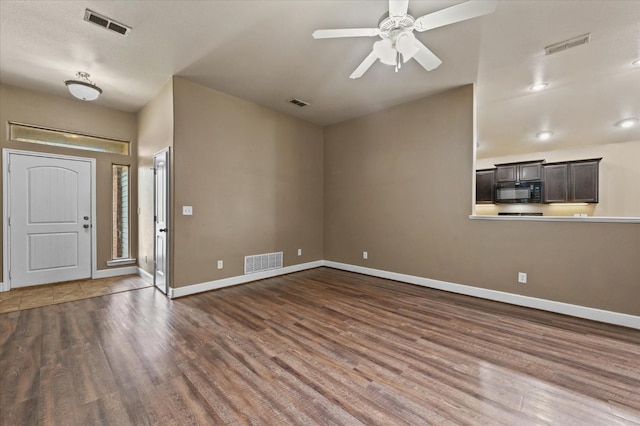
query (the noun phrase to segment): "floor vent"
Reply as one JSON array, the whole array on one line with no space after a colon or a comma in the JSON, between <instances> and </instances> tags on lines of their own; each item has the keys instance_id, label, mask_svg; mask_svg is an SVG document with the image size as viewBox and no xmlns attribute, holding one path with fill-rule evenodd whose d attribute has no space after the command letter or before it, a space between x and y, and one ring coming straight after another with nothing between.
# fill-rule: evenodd
<instances>
[{"instance_id":1,"label":"floor vent","mask_svg":"<svg viewBox=\"0 0 640 426\"><path fill-rule=\"evenodd\" d=\"M550 55L562 51L585 44L590 41L590 34L583 34L585 35L578 36L571 39L567 40L545 47L545 51L546 55Z\"/></svg>"},{"instance_id":2,"label":"floor vent","mask_svg":"<svg viewBox=\"0 0 640 426\"><path fill-rule=\"evenodd\" d=\"M111 19L90 10L86 9L85 11L84 20L95 24L100 26L104 28L123 35L127 35L131 30L131 28L125 25L119 23Z\"/></svg>"},{"instance_id":3,"label":"floor vent","mask_svg":"<svg viewBox=\"0 0 640 426\"><path fill-rule=\"evenodd\" d=\"M244 266L244 274L247 274L276 269L283 267L283 252L277 252L273 253L261 254L259 255L245 256Z\"/></svg>"}]
</instances>

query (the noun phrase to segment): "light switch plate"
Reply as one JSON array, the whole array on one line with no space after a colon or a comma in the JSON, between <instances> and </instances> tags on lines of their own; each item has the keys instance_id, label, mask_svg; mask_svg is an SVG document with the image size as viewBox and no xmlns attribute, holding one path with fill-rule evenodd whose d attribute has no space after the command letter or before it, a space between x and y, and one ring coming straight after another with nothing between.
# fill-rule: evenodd
<instances>
[{"instance_id":1,"label":"light switch plate","mask_svg":"<svg viewBox=\"0 0 640 426\"><path fill-rule=\"evenodd\" d=\"M193 207L191 206L183 206L183 215L193 215Z\"/></svg>"},{"instance_id":2,"label":"light switch plate","mask_svg":"<svg viewBox=\"0 0 640 426\"><path fill-rule=\"evenodd\" d=\"M219 269L223 269L223 260L218 260L217 263L217 268Z\"/></svg>"}]
</instances>

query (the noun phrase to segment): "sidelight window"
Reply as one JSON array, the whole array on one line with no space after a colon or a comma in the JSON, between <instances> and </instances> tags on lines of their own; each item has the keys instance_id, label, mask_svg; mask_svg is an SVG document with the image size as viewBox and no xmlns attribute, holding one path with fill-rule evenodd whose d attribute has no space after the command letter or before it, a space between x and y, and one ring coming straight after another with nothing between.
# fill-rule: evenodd
<instances>
[{"instance_id":1,"label":"sidelight window","mask_svg":"<svg viewBox=\"0 0 640 426\"><path fill-rule=\"evenodd\" d=\"M112 260L129 259L129 181L130 169L128 165L118 165L114 164L112 167L112 181L113 185L112 208Z\"/></svg>"}]
</instances>

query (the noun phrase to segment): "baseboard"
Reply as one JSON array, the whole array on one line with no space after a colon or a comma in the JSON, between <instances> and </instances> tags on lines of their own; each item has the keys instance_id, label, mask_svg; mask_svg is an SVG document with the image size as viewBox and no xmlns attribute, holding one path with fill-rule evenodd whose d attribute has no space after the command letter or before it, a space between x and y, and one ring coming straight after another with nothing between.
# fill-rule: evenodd
<instances>
[{"instance_id":1,"label":"baseboard","mask_svg":"<svg viewBox=\"0 0 640 426\"><path fill-rule=\"evenodd\" d=\"M176 298L207 291L236 285L323 266L427 287L511 304L612 324L636 329L640 329L640 316L631 315L538 298L443 281L354 265L324 260L310 262L263 272L232 277L181 287L169 289L169 298ZM138 267L136 271L126 273L136 273L148 282L153 283L153 276ZM126 270L130 268L118 268L118 270ZM0 292L2 287L0 283Z\"/></svg>"},{"instance_id":2,"label":"baseboard","mask_svg":"<svg viewBox=\"0 0 640 426\"><path fill-rule=\"evenodd\" d=\"M137 274L145 281L152 285L154 284L154 279L153 275L146 271L141 268L138 267L137 270Z\"/></svg>"},{"instance_id":3,"label":"baseboard","mask_svg":"<svg viewBox=\"0 0 640 426\"><path fill-rule=\"evenodd\" d=\"M324 265L324 261L319 260L311 262L289 266L277 269L267 271L232 277L181 287L169 289L169 297L174 298L181 297L193 294L226 287L250 282L309 269L320 267Z\"/></svg>"},{"instance_id":4,"label":"baseboard","mask_svg":"<svg viewBox=\"0 0 640 426\"><path fill-rule=\"evenodd\" d=\"M631 315L543 299L476 287L392 272L331 261L322 261L323 265L332 268L374 276L456 293L542 310L601 322L633 328L640 329L640 316Z\"/></svg>"},{"instance_id":5,"label":"baseboard","mask_svg":"<svg viewBox=\"0 0 640 426\"><path fill-rule=\"evenodd\" d=\"M6 283L0 282L0 292L5 292L10 290L9 285L9 283Z\"/></svg>"},{"instance_id":6,"label":"baseboard","mask_svg":"<svg viewBox=\"0 0 640 426\"><path fill-rule=\"evenodd\" d=\"M96 270L93 278L95 279L102 278L106 278L125 275L137 274L139 269L135 266L128 266L130 267L114 268L107 269L101 270Z\"/></svg>"}]
</instances>

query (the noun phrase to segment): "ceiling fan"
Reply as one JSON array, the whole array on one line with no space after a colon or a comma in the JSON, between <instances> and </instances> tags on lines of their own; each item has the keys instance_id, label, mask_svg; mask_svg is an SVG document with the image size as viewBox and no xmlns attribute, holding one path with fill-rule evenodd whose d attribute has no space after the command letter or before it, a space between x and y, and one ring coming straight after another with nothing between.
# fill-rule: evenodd
<instances>
[{"instance_id":1,"label":"ceiling fan","mask_svg":"<svg viewBox=\"0 0 640 426\"><path fill-rule=\"evenodd\" d=\"M396 73L400 68L402 64L413 58L428 71L437 68L442 62L437 56L415 37L414 30L421 32L492 13L496 8L497 0L479 1L469 1L422 16L417 19L407 13L409 0L389 0L389 15L381 21L378 28L322 29L314 31L312 35L316 39L350 37L371 37L378 36L382 39L374 43L373 50L349 77L353 79L360 78L378 58L384 64L395 66Z\"/></svg>"}]
</instances>

